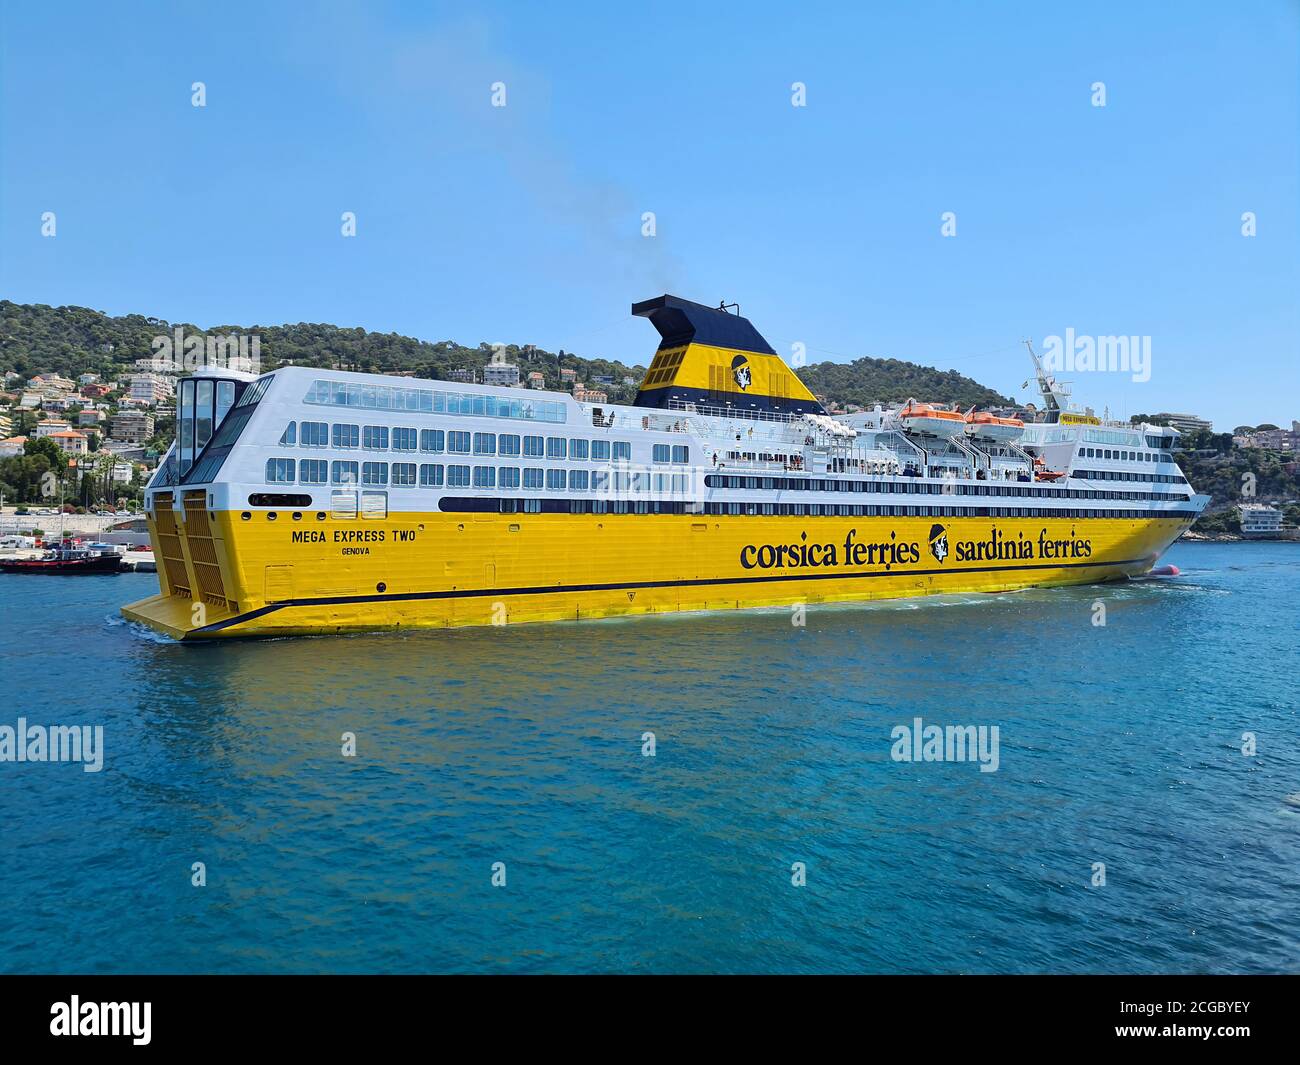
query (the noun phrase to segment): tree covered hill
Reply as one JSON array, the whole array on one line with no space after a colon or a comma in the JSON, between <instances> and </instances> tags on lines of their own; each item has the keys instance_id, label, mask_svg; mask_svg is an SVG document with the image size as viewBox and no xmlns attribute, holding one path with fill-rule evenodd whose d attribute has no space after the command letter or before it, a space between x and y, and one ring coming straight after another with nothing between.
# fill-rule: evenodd
<instances>
[{"instance_id":1,"label":"tree covered hill","mask_svg":"<svg viewBox=\"0 0 1300 1065\"><path fill-rule=\"evenodd\" d=\"M86 307L22 304L0 299L0 370L14 370L26 376L49 371L72 377L88 372L110 375L129 367L135 359L153 355L152 339L181 327L186 336L243 334L260 336L262 367L269 369L284 363L379 372L407 372L433 379L445 379L455 369L481 371L493 352L489 344L468 347L449 340L432 342L405 336L316 323L275 325L222 325L206 329L137 314L114 317ZM844 364L825 362L795 369L812 391L842 404L854 403L867 406L910 398L983 406L1008 404L1012 401L960 374L896 360L863 358ZM508 345L505 357L519 366L522 378L534 370L543 373L547 389L561 389L560 368L570 368L590 386L598 375L612 377L613 385L597 384L615 402L632 402L646 365L583 357L563 350L553 353L530 346ZM633 377L638 384L624 385L624 377Z\"/></svg>"},{"instance_id":2,"label":"tree covered hill","mask_svg":"<svg viewBox=\"0 0 1300 1065\"><path fill-rule=\"evenodd\" d=\"M900 360L863 357L848 363L821 362L797 369L796 373L813 392L844 404L854 403L867 408L876 403L903 402L910 398L933 402L950 402L964 407L1011 406L1014 401L954 371L944 371Z\"/></svg>"}]
</instances>

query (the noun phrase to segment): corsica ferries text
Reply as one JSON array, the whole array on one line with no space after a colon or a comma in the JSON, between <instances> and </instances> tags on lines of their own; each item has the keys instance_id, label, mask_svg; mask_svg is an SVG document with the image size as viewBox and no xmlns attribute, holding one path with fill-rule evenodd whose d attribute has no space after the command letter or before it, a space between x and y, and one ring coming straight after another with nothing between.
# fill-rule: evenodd
<instances>
[{"instance_id":1,"label":"corsica ferries text","mask_svg":"<svg viewBox=\"0 0 1300 1065\"><path fill-rule=\"evenodd\" d=\"M740 564L746 569L778 569L835 567L841 564L856 566L882 565L886 571L897 565L915 564L921 561L921 544L917 541L900 541L892 531L889 540L865 543L856 541L857 529L849 529L843 544L808 542L808 534L802 532L799 543L746 545L740 551ZM927 545L932 558L942 565L954 553L956 562L1007 561L1030 559L1086 559L1092 556L1092 540L1076 538L1072 530L1068 538L1053 537L1044 528L1036 539L1021 532L1013 540L994 526L987 538L958 540L950 550L947 527L936 523L931 527Z\"/></svg>"},{"instance_id":2,"label":"corsica ferries text","mask_svg":"<svg viewBox=\"0 0 1300 1065\"><path fill-rule=\"evenodd\" d=\"M883 564L887 570L895 565L915 563L920 560L920 545L915 541L898 541L892 532L888 541L869 543L856 542L857 529L849 529L842 547L834 543L809 543L807 532L802 533L798 543L783 544L745 545L740 552L740 564L747 569L817 568L838 566L842 557L846 564L859 566Z\"/></svg>"}]
</instances>

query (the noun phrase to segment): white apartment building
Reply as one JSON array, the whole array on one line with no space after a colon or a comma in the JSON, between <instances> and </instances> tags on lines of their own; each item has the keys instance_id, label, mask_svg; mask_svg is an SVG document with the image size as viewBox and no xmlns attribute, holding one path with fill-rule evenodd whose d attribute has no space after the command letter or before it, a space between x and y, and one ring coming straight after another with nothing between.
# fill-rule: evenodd
<instances>
[{"instance_id":1,"label":"white apartment building","mask_svg":"<svg viewBox=\"0 0 1300 1065\"><path fill-rule=\"evenodd\" d=\"M111 419L111 435L115 440L126 443L143 443L153 436L155 425L154 416L136 411L121 411Z\"/></svg>"},{"instance_id":2,"label":"white apartment building","mask_svg":"<svg viewBox=\"0 0 1300 1065\"><path fill-rule=\"evenodd\" d=\"M135 402L155 405L173 397L175 390L174 379L160 374L150 372L133 374L129 378L129 396Z\"/></svg>"},{"instance_id":3,"label":"white apartment building","mask_svg":"<svg viewBox=\"0 0 1300 1065\"><path fill-rule=\"evenodd\" d=\"M1242 536L1249 538L1273 538L1280 536L1282 515L1280 510L1266 504L1242 504L1238 507Z\"/></svg>"}]
</instances>

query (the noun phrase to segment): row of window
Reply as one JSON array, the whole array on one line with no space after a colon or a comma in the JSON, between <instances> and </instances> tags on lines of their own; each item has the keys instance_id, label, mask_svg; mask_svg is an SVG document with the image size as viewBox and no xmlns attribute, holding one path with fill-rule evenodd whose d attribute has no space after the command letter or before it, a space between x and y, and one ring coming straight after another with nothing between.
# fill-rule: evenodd
<instances>
[{"instance_id":1,"label":"row of window","mask_svg":"<svg viewBox=\"0 0 1300 1065\"><path fill-rule=\"evenodd\" d=\"M392 485L402 487L520 487L531 489L635 492L666 491L681 495L688 490L688 475L625 470L577 470L507 467L431 464L397 462L276 458L267 459L265 471L266 483L316 485ZM1003 486L996 484L941 484L908 480L874 482L811 478L710 475L705 478L706 487L739 490L848 492L871 493L1163 501L1182 501L1186 494L1163 492L1114 492L1031 486Z\"/></svg>"},{"instance_id":2,"label":"row of window","mask_svg":"<svg viewBox=\"0 0 1300 1065\"><path fill-rule=\"evenodd\" d=\"M403 410L412 412L457 414L562 423L567 419L565 403L530 398L507 398L489 394L468 394L436 390L318 380L310 387L303 401L310 404L385 410Z\"/></svg>"},{"instance_id":3,"label":"row of window","mask_svg":"<svg viewBox=\"0 0 1300 1065\"><path fill-rule=\"evenodd\" d=\"M1158 463L1168 463L1173 461L1172 456L1153 452L1104 449L1084 447L1078 450L1081 457L1096 458L1123 461L1136 461Z\"/></svg>"},{"instance_id":4,"label":"row of window","mask_svg":"<svg viewBox=\"0 0 1300 1065\"><path fill-rule=\"evenodd\" d=\"M1127 471L1113 471L1109 470L1095 471L1080 470L1072 472L1071 476L1080 479L1093 479L1135 481L1163 483L1179 483L1186 484L1186 477L1179 475L1166 475L1144 474Z\"/></svg>"},{"instance_id":5,"label":"row of window","mask_svg":"<svg viewBox=\"0 0 1300 1065\"><path fill-rule=\"evenodd\" d=\"M684 473L654 473L641 471L503 467L475 465L338 460L272 458L267 460L265 472L267 484L355 485L435 488L446 487L501 488L592 491L687 493L690 477Z\"/></svg>"},{"instance_id":6,"label":"row of window","mask_svg":"<svg viewBox=\"0 0 1300 1065\"><path fill-rule=\"evenodd\" d=\"M282 434L279 445L323 448L395 451L536 457L558 460L631 461L631 443L627 441L539 436L400 427L304 421L300 423L290 421ZM654 444L654 462L689 464L689 446Z\"/></svg>"},{"instance_id":7,"label":"row of window","mask_svg":"<svg viewBox=\"0 0 1300 1065\"><path fill-rule=\"evenodd\" d=\"M905 478L897 480L875 481L728 475L709 475L705 477L706 487L713 488L782 491L806 491L907 494L1004 496L1050 498L1151 500L1179 501L1188 497L1182 493L1154 492L1109 492L1100 490L1011 485L1003 486L996 482L986 483L928 482Z\"/></svg>"},{"instance_id":8,"label":"row of window","mask_svg":"<svg viewBox=\"0 0 1300 1065\"><path fill-rule=\"evenodd\" d=\"M1126 509L1100 510L997 507L849 505L840 504L704 503L703 509L684 501L571 499L528 499L443 496L439 503L440 510L447 512L615 514L703 514L713 516L873 517L954 517L1092 519L1173 519L1189 522L1196 516L1188 511L1155 511Z\"/></svg>"}]
</instances>

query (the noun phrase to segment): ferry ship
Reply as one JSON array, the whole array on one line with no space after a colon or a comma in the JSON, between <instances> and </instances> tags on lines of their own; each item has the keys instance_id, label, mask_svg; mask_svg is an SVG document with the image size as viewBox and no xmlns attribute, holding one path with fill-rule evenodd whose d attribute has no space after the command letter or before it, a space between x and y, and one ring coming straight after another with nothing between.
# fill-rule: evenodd
<instances>
[{"instance_id":1,"label":"ferry ship","mask_svg":"<svg viewBox=\"0 0 1300 1065\"><path fill-rule=\"evenodd\" d=\"M632 306L656 328L661 340L633 405L581 402L569 394L288 366L255 377L209 366L178 382L178 436L146 490L145 503L161 588L158 594L122 608L126 617L180 640L542 622L657 613L814 604L1102 582L1144 575L1209 502L1190 488L1172 454L1179 433L1168 426L1112 424L1070 408L1068 389L1033 359L1044 406L1034 421L921 401L833 418L745 317L666 295Z\"/></svg>"}]
</instances>

